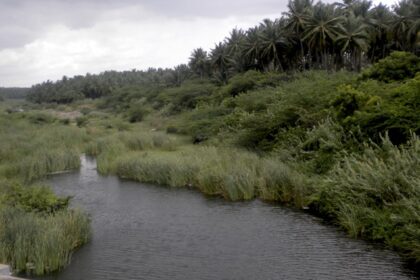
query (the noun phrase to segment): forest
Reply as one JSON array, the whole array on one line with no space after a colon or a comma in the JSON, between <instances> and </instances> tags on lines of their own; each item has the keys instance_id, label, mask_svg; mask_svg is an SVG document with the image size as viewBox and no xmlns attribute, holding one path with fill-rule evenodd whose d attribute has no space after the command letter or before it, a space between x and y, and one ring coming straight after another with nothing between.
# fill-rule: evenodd
<instances>
[{"instance_id":1,"label":"forest","mask_svg":"<svg viewBox=\"0 0 420 280\"><path fill-rule=\"evenodd\" d=\"M58 81L48 81L32 86L25 102L6 100L0 104L0 221L7 226L0 229L0 260L10 264L17 272L40 275L59 270L69 263L72 251L89 241L89 219L86 213L69 208L70 198L57 197L49 188L37 182L52 173L80 168L79 154L96 157L98 173L173 187L195 188L207 196L218 196L230 201L258 199L287 206L321 217L327 223L335 225L352 237L364 239L395 250L416 270L420 265L420 1L403 0L391 8L364 0L345 1L333 4L303 0L291 0L280 18L273 20L265 19L258 25L247 30L234 29L227 37L208 52L200 48L193 50L188 62L169 69L114 71L63 78ZM40 254L31 248L44 248Z\"/></svg>"}]
</instances>

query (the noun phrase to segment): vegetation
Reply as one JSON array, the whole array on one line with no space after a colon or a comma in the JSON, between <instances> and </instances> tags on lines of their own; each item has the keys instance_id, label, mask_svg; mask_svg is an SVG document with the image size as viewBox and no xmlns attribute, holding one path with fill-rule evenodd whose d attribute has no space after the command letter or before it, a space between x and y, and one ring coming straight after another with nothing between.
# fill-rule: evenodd
<instances>
[{"instance_id":1,"label":"vegetation","mask_svg":"<svg viewBox=\"0 0 420 280\"><path fill-rule=\"evenodd\" d=\"M332 70L344 69L358 72L364 66L384 58L394 51L404 51L420 55L420 38L419 34L420 14L420 3L415 0L402 0L391 9L381 4L372 7L372 1L362 0L347 0L342 3L329 4L307 0L289 0L288 9L281 17L274 20L265 19L258 25L247 30L235 29L223 41L216 44L209 52L199 48L192 51L188 64L182 64L171 69L157 69L151 68L146 71L127 71L121 72L109 71L96 75L77 76L72 78L65 77L61 80L56 82L49 81L33 86L28 97L31 101L39 103L45 102L68 103L85 98L97 98L110 95L116 90L129 87L151 92L165 88L174 88L193 78L204 80L210 79L219 84L226 84L228 80L238 74L253 70L265 72L275 71L290 72L315 69ZM252 84L252 80L247 81Z\"/></svg>"},{"instance_id":2,"label":"vegetation","mask_svg":"<svg viewBox=\"0 0 420 280\"><path fill-rule=\"evenodd\" d=\"M87 137L83 131L63 125L50 114L36 111L6 113L5 109L0 107L0 256L0 261L10 264L14 272L40 275L59 270L69 263L72 252L87 241L89 236L89 221L87 216L82 212L68 208L69 197L58 197L46 186L33 185L34 181L44 177L48 174L60 171L78 168L80 164L79 159L80 150Z\"/></svg>"},{"instance_id":3,"label":"vegetation","mask_svg":"<svg viewBox=\"0 0 420 280\"><path fill-rule=\"evenodd\" d=\"M77 168L79 164L78 156L83 152L97 157L98 172L145 182L152 182L169 186L195 188L207 195L217 195L233 201L258 198L308 210L339 226L351 235L382 243L398 251L418 269L420 262L420 171L420 112L419 1L403 0L391 9L381 5L372 8L369 1L357 0L336 4L314 3L306 0L292 0L282 17L273 21L267 20L246 31L236 29L222 42L209 52L200 48L193 51L189 63L170 69L150 69L146 71L105 72L98 75L77 76L54 82L49 81L33 86L28 96L29 103L14 105L9 101L1 103L0 133L0 218L5 222L0 224L0 260L11 263L17 271L41 274L62 268L68 261L72 250L87 241L89 220L82 214L68 208L68 199L57 197L45 187L31 186L36 180L54 172Z\"/></svg>"},{"instance_id":4,"label":"vegetation","mask_svg":"<svg viewBox=\"0 0 420 280\"><path fill-rule=\"evenodd\" d=\"M195 188L207 195L216 195L232 201L259 198L306 209L343 228L352 236L383 243L395 249L415 264L419 264L419 208L419 138L420 131L419 74L410 74L398 79L383 79L370 73L380 72L384 78L414 66L417 58L408 53L398 52L358 74L347 72L308 71L294 74L248 72L235 76L225 85L212 85L206 80L190 80L174 88L162 89L153 97L141 91L128 97L120 91L97 102L100 109L111 100L118 100L118 108L124 108L126 104L141 104L141 108L148 108L149 112L142 121L97 137L86 146L86 153L97 157L98 171L104 174L115 174L120 177L145 182L152 182L173 187ZM87 116L89 120L86 129L98 128L96 115ZM129 123L130 119L122 109L108 108L111 117L118 112ZM206 85L203 89L190 93L197 85ZM194 101L194 106L184 105Z\"/></svg>"},{"instance_id":5,"label":"vegetation","mask_svg":"<svg viewBox=\"0 0 420 280\"><path fill-rule=\"evenodd\" d=\"M28 88L8 88L0 87L0 100L5 99L25 99L30 89Z\"/></svg>"},{"instance_id":6,"label":"vegetation","mask_svg":"<svg viewBox=\"0 0 420 280\"><path fill-rule=\"evenodd\" d=\"M44 215L31 212L26 212L18 208L0 208L0 218L2 225L0 233L0 247L1 245L0 257L2 261L7 261L13 268L15 272L41 275L62 269L65 265L69 263L72 251L86 242L89 236L89 222L85 214L78 211L60 211L54 214Z\"/></svg>"}]
</instances>

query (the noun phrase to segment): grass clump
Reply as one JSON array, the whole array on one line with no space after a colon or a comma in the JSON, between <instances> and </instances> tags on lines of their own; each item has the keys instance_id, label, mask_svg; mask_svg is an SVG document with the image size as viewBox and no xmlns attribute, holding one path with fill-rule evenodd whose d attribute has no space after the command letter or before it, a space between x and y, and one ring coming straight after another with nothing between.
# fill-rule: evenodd
<instances>
[{"instance_id":1,"label":"grass clump","mask_svg":"<svg viewBox=\"0 0 420 280\"><path fill-rule=\"evenodd\" d=\"M303 196L308 192L306 182L295 178L297 173L285 165L274 160L265 160L250 152L212 147L188 147L173 152L153 151L131 154L127 154L116 159L115 166L115 171L118 176L143 182L151 182L174 187L180 187L187 186L196 188L205 194L221 196L232 201L252 199L259 196L267 200L279 201L299 206L304 206ZM277 168L283 168L289 172L280 175L276 172Z\"/></svg>"},{"instance_id":2,"label":"grass clump","mask_svg":"<svg viewBox=\"0 0 420 280\"><path fill-rule=\"evenodd\" d=\"M341 163L336 165L324 180L324 188L320 194L319 205L321 213L333 218L354 237L363 237L371 240L383 242L395 248L416 262L420 262L420 248L418 242L420 235L420 141L417 136L413 136L407 145L400 148L393 145L388 138L384 138L382 145L367 146L361 155L349 155L343 159Z\"/></svg>"},{"instance_id":3,"label":"grass clump","mask_svg":"<svg viewBox=\"0 0 420 280\"><path fill-rule=\"evenodd\" d=\"M35 180L43 177L48 174L76 169L80 167L80 156L78 151L74 149L68 150L58 150L42 150L38 151L32 155L22 159L18 166L21 177L27 182L31 182Z\"/></svg>"},{"instance_id":4,"label":"grass clump","mask_svg":"<svg viewBox=\"0 0 420 280\"><path fill-rule=\"evenodd\" d=\"M0 260L11 265L13 272L40 275L50 273L61 269L70 262L72 251L85 243L86 243L89 237L89 221L85 214L78 211L62 211L52 214L41 215L30 212L26 212L18 208L0 208Z\"/></svg>"}]
</instances>

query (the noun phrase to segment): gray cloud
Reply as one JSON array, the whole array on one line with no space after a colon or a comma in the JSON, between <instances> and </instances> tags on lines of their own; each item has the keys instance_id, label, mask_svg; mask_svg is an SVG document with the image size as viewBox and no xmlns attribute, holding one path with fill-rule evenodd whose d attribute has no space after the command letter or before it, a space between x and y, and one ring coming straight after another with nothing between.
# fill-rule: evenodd
<instances>
[{"instance_id":1,"label":"gray cloud","mask_svg":"<svg viewBox=\"0 0 420 280\"><path fill-rule=\"evenodd\" d=\"M260 1L256 2L255 0L235 1L218 0L208 1L181 0L177 1L163 0L147 0L143 1L129 0L39 0L35 1L31 0L2 0L0 4L0 49L17 47L22 46L32 41L40 35L46 32L51 25L61 24L69 27L73 29L84 28L91 26L108 14L117 9L136 7L143 7L154 14L175 18L197 17L220 18L229 16L242 15L272 14L277 13L280 15L286 4L286 0L282 1L270 0Z\"/></svg>"}]
</instances>

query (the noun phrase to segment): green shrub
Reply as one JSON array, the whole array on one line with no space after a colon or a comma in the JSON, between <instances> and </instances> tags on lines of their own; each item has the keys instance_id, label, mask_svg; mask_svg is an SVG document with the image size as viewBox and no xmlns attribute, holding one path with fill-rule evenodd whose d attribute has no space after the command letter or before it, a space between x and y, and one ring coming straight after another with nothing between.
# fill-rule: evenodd
<instances>
[{"instance_id":1,"label":"green shrub","mask_svg":"<svg viewBox=\"0 0 420 280\"><path fill-rule=\"evenodd\" d=\"M363 79L375 79L386 82L397 81L415 77L416 73L420 71L420 58L412 53L406 52L396 51L391 53L391 55L385 58L380 60L376 63L367 69L363 71L362 76Z\"/></svg>"},{"instance_id":2,"label":"green shrub","mask_svg":"<svg viewBox=\"0 0 420 280\"><path fill-rule=\"evenodd\" d=\"M337 117L345 129L353 132L360 131L366 139L370 138L379 143L381 135L388 133L390 140L395 144L401 144L406 142L409 138L411 132L420 133L420 90L420 74L413 78L396 85L391 84L383 86L376 83L363 83L356 88L349 86L340 87L340 95L336 98L332 104L337 113ZM375 95L368 94L364 92L373 92Z\"/></svg>"},{"instance_id":3,"label":"green shrub","mask_svg":"<svg viewBox=\"0 0 420 280\"><path fill-rule=\"evenodd\" d=\"M178 113L185 110L190 110L195 108L201 102L209 98L214 91L216 87L212 84L208 82L200 81L190 81L192 82L185 83L178 87L169 88L164 90L158 95L157 100L163 105L167 105L166 110L166 114L170 115Z\"/></svg>"},{"instance_id":4,"label":"green shrub","mask_svg":"<svg viewBox=\"0 0 420 280\"><path fill-rule=\"evenodd\" d=\"M71 119L66 118L65 119L61 119L60 122L61 124L65 125L69 125L71 121L69 120Z\"/></svg>"},{"instance_id":5,"label":"green shrub","mask_svg":"<svg viewBox=\"0 0 420 280\"><path fill-rule=\"evenodd\" d=\"M234 96L235 96L241 93L244 93L255 88L256 87L258 82L262 79L263 76L264 75L257 71L252 70L246 72L242 74L239 74L230 79L228 84L224 89L227 95Z\"/></svg>"},{"instance_id":6,"label":"green shrub","mask_svg":"<svg viewBox=\"0 0 420 280\"><path fill-rule=\"evenodd\" d=\"M133 105L135 106L131 106L131 107L128 111L128 118L131 123L143 121L144 117L148 114L148 110L143 107L144 106L138 105Z\"/></svg>"},{"instance_id":7,"label":"green shrub","mask_svg":"<svg viewBox=\"0 0 420 280\"><path fill-rule=\"evenodd\" d=\"M51 189L45 186L27 187L23 187L22 185L3 182L0 188L4 193L3 197L0 200L0 202L4 205L21 209L27 212L49 213L53 213L67 208L69 201L69 197L64 198L60 198L55 195L51 190Z\"/></svg>"},{"instance_id":8,"label":"green shrub","mask_svg":"<svg viewBox=\"0 0 420 280\"><path fill-rule=\"evenodd\" d=\"M176 127L172 126L168 126L166 130L166 131L169 135L170 133L174 134L178 133L178 129Z\"/></svg>"},{"instance_id":9,"label":"green shrub","mask_svg":"<svg viewBox=\"0 0 420 280\"><path fill-rule=\"evenodd\" d=\"M56 119L50 114L42 112L36 112L34 113L29 113L28 112L27 117L31 123L36 124L48 124L53 123Z\"/></svg>"},{"instance_id":10,"label":"green shrub","mask_svg":"<svg viewBox=\"0 0 420 280\"><path fill-rule=\"evenodd\" d=\"M85 116L80 116L82 117L77 117L76 119L76 123L78 127L83 127L88 123L89 119L89 118Z\"/></svg>"}]
</instances>

